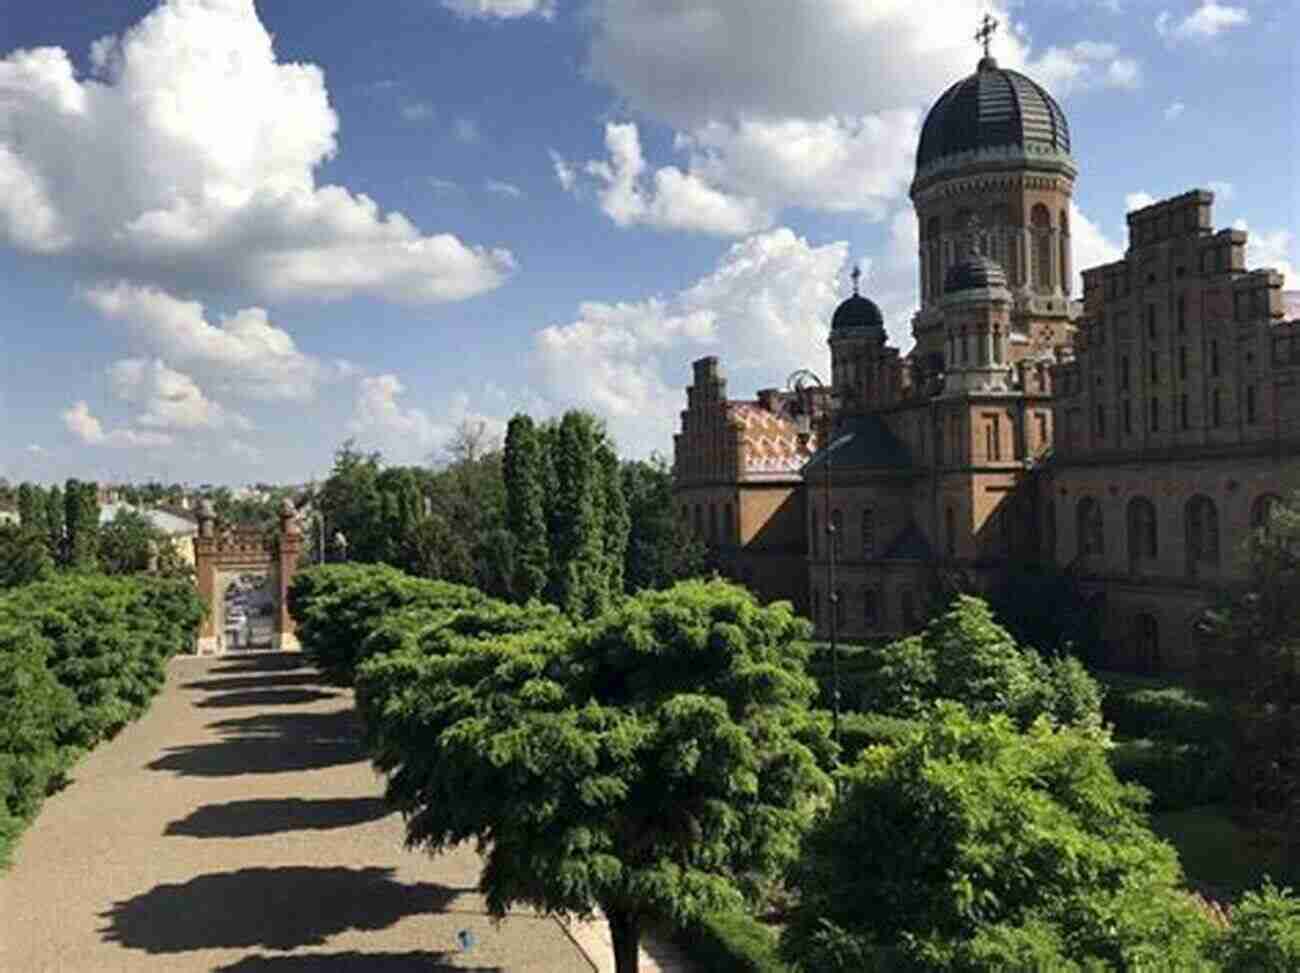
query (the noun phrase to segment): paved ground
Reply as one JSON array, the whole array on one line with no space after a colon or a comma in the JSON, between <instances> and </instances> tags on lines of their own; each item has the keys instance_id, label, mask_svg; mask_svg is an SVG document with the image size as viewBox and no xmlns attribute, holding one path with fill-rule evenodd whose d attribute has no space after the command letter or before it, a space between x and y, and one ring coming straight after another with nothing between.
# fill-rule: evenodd
<instances>
[{"instance_id":1,"label":"paved ground","mask_svg":"<svg viewBox=\"0 0 1300 973\"><path fill-rule=\"evenodd\" d=\"M145 717L77 765L71 786L50 798L19 846L12 871L0 876L0 970L4 973L142 971L223 971L227 973L401 973L475 970L481 973L588 973L612 968L602 927L566 926L525 912L492 924L475 889L481 860L467 847L435 858L403 849L401 818L387 814L378 796L383 787L357 747L350 695L322 684L295 654L174 660L166 688ZM679 958L656 943L643 952L642 973L685 970ZM465 953L455 943L460 930L469 930L479 942Z\"/></svg>"}]
</instances>

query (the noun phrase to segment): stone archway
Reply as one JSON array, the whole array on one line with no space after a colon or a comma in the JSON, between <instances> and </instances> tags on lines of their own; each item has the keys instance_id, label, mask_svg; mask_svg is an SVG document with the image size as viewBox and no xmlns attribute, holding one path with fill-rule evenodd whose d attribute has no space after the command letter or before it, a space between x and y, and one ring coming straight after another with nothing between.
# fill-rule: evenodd
<instances>
[{"instance_id":1,"label":"stone archway","mask_svg":"<svg viewBox=\"0 0 1300 973\"><path fill-rule=\"evenodd\" d=\"M259 649L290 650L299 648L287 603L287 591L304 544L292 504L286 500L280 514L279 532L269 536L255 528L225 528L218 524L210 503L205 503L199 511L199 532L195 540L196 584L207 609L200 630L197 648L200 655Z\"/></svg>"}]
</instances>

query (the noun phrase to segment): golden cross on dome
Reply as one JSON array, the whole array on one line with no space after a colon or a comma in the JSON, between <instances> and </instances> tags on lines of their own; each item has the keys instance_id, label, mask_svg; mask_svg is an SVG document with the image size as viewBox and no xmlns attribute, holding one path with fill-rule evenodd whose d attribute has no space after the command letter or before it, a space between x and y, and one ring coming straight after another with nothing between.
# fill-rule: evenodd
<instances>
[{"instance_id":1,"label":"golden cross on dome","mask_svg":"<svg viewBox=\"0 0 1300 973\"><path fill-rule=\"evenodd\" d=\"M853 290L854 296L858 296L859 292L859 283L862 273L860 266L856 262L850 274L853 284Z\"/></svg>"},{"instance_id":2,"label":"golden cross on dome","mask_svg":"<svg viewBox=\"0 0 1300 973\"><path fill-rule=\"evenodd\" d=\"M982 43L984 48L984 55L986 58L990 56L990 43L992 37L1000 23L987 12L984 16L979 29L974 36L977 41Z\"/></svg>"}]
</instances>

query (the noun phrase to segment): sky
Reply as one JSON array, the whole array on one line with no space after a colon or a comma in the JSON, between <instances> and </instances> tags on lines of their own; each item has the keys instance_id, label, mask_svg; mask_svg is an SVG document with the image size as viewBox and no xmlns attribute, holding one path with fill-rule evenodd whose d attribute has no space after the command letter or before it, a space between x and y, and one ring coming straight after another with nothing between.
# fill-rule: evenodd
<instances>
[{"instance_id":1,"label":"sky","mask_svg":"<svg viewBox=\"0 0 1300 973\"><path fill-rule=\"evenodd\" d=\"M987 11L999 20L993 56L1044 84L1068 114L1075 160L1074 266L1082 269L1123 256L1126 210L1198 187L1216 192L1214 224L1249 229L1248 263L1292 273L1300 264L1300 11L1291 0L869 0L380 0L366 4L255 0L0 0L0 477L48 482L68 477L202 483L299 482L324 473L347 438L395 463L435 463L463 421L498 435L516 410L547 417L578 406L601 414L624 456L669 455L694 358L717 354L737 399L780 384L799 366L827 374L826 328L855 261L863 266L862 291L882 307L893 342L905 351L916 301L916 225L908 193L921 121L941 92L976 69L975 27Z\"/></svg>"}]
</instances>

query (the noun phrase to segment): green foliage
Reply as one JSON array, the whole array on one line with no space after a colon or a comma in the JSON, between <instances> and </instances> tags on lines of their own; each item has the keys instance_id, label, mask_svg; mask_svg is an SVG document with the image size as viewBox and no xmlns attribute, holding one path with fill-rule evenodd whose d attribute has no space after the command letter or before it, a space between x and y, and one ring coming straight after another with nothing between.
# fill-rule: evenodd
<instances>
[{"instance_id":1,"label":"green foliage","mask_svg":"<svg viewBox=\"0 0 1300 973\"><path fill-rule=\"evenodd\" d=\"M506 527L514 538L515 552L513 591L516 598L522 601L540 597L545 590L550 568L549 538L546 518L545 473L546 456L536 427L530 416L520 413L511 418L507 431L503 464L506 493Z\"/></svg>"},{"instance_id":2,"label":"green foliage","mask_svg":"<svg viewBox=\"0 0 1300 973\"><path fill-rule=\"evenodd\" d=\"M841 762L848 764L854 763L861 752L872 746L894 746L903 743L923 730L925 722L915 719L908 719L876 713L849 712L841 715Z\"/></svg>"},{"instance_id":3,"label":"green foliage","mask_svg":"<svg viewBox=\"0 0 1300 973\"><path fill-rule=\"evenodd\" d=\"M1104 735L1091 727L1055 729L1041 720L1020 734L1006 715L980 721L955 704L942 703L923 731L896 746L868 749L845 775L846 793L809 834L803 855L788 878L801 897L783 939L783 953L803 969L823 971L979 969L981 956L1011 956L1021 949L1050 960L1060 955L1101 968L1202 968L1201 950L1212 929L1180 889L1181 875L1174 850L1151 835L1144 823L1141 792L1118 782L1106 763Z\"/></svg>"},{"instance_id":4,"label":"green foliage","mask_svg":"<svg viewBox=\"0 0 1300 973\"><path fill-rule=\"evenodd\" d=\"M46 514L45 521L49 537L48 549L51 559L57 564L65 564L66 552L66 515L63 494L58 486L52 486L46 495Z\"/></svg>"},{"instance_id":5,"label":"green foliage","mask_svg":"<svg viewBox=\"0 0 1300 973\"><path fill-rule=\"evenodd\" d=\"M64 563L72 570L87 572L94 571L96 567L97 540L99 528L99 516L98 487L94 482L82 482L74 478L70 478L66 481L63 495L66 538L64 545Z\"/></svg>"},{"instance_id":6,"label":"green foliage","mask_svg":"<svg viewBox=\"0 0 1300 973\"><path fill-rule=\"evenodd\" d=\"M673 938L697 967L715 973L791 973L791 968L779 957L777 933L744 911L728 911L706 915L675 930Z\"/></svg>"},{"instance_id":7,"label":"green foliage","mask_svg":"<svg viewBox=\"0 0 1300 973\"><path fill-rule=\"evenodd\" d=\"M604 527L602 515L602 471L596 453L601 434L592 415L570 410L562 419L555 436L553 459L557 492L554 498L554 514L551 540L552 572L548 599L576 618L589 618L599 614L607 605L607 574L604 570Z\"/></svg>"},{"instance_id":8,"label":"green foliage","mask_svg":"<svg viewBox=\"0 0 1300 973\"><path fill-rule=\"evenodd\" d=\"M1178 685L1152 685L1152 680L1140 680L1116 674L1102 673L1097 677L1107 688L1102 708L1103 716L1119 737L1148 737L1186 743L1212 743L1228 739L1232 731L1232 713L1230 704L1226 699Z\"/></svg>"},{"instance_id":9,"label":"green foliage","mask_svg":"<svg viewBox=\"0 0 1300 973\"><path fill-rule=\"evenodd\" d=\"M646 589L663 589L678 581L706 575L708 549L674 513L671 468L661 457L655 456L648 461L627 461L622 464L622 486L630 524L625 556L624 587L629 594Z\"/></svg>"},{"instance_id":10,"label":"green foliage","mask_svg":"<svg viewBox=\"0 0 1300 973\"><path fill-rule=\"evenodd\" d=\"M434 612L471 607L483 603L486 597L473 589L445 582L412 577L386 565L367 565L351 563L320 566L297 572L289 589L289 609L297 624L297 634L303 648L329 679L341 685L351 684L372 630L388 613L407 608L420 608ZM370 645L382 649L401 642L402 631L386 630L383 638ZM412 624L411 615L395 625Z\"/></svg>"},{"instance_id":11,"label":"green foliage","mask_svg":"<svg viewBox=\"0 0 1300 973\"><path fill-rule=\"evenodd\" d=\"M1247 892L1231 911L1231 926L1215 946L1214 955L1224 970L1238 970L1256 973L1289 973L1300 968L1300 900L1287 888L1280 889L1266 878L1259 890Z\"/></svg>"},{"instance_id":12,"label":"green foliage","mask_svg":"<svg viewBox=\"0 0 1300 973\"><path fill-rule=\"evenodd\" d=\"M1025 565L1006 573L989 595L989 606L998 620L1019 644L1036 646L1052 654L1075 654L1091 660L1100 644L1097 620L1090 612L1073 579L1050 565Z\"/></svg>"},{"instance_id":13,"label":"green foliage","mask_svg":"<svg viewBox=\"0 0 1300 973\"><path fill-rule=\"evenodd\" d=\"M0 589L10 588L32 583L47 577L53 572L53 564L47 549L47 537L38 530L25 525L3 524L0 528Z\"/></svg>"},{"instance_id":14,"label":"green foliage","mask_svg":"<svg viewBox=\"0 0 1300 973\"><path fill-rule=\"evenodd\" d=\"M609 442L602 442L597 449L599 489L602 497L603 564L605 596L609 603L614 603L621 599L625 590L625 564L630 526L630 517L622 486L621 470L617 455Z\"/></svg>"},{"instance_id":15,"label":"green foliage","mask_svg":"<svg viewBox=\"0 0 1300 973\"><path fill-rule=\"evenodd\" d=\"M48 538L50 530L46 493L40 486L24 482L17 490L17 508L21 526L40 533ZM57 552L50 551L51 557L56 558Z\"/></svg>"},{"instance_id":16,"label":"green foliage","mask_svg":"<svg viewBox=\"0 0 1300 973\"><path fill-rule=\"evenodd\" d=\"M622 971L642 917L658 916L680 924L735 906L791 861L814 808L828 797L829 781L819 766L830 757L825 722L807 709L816 687L805 674L807 625L785 603L761 608L747 592L721 582L695 582L637 596L585 626L574 627L551 614L551 624L502 635L473 631L422 639L421 650L375 656L359 666L357 684L378 767L389 774L388 799L407 815L408 841L435 851L474 838L487 858L481 881L490 911L498 916L518 901L552 912L585 913L599 905L609 918Z\"/></svg>"},{"instance_id":17,"label":"green foliage","mask_svg":"<svg viewBox=\"0 0 1300 973\"><path fill-rule=\"evenodd\" d=\"M110 523L99 528L98 549L99 564L104 572L111 575L137 573L149 570L156 552L163 545L170 545L170 540L165 533L157 529L142 513L126 508L121 508Z\"/></svg>"},{"instance_id":18,"label":"green foliage","mask_svg":"<svg viewBox=\"0 0 1300 973\"><path fill-rule=\"evenodd\" d=\"M1111 765L1119 780L1140 785L1151 792L1151 809L1158 812L1175 811L1227 800L1231 791L1231 757L1228 748L1215 744L1180 743L1165 739L1130 739L1117 742L1110 756Z\"/></svg>"}]
</instances>

